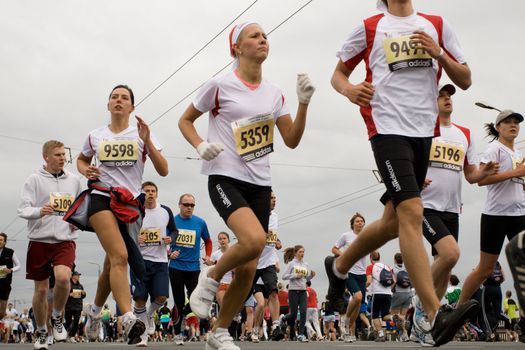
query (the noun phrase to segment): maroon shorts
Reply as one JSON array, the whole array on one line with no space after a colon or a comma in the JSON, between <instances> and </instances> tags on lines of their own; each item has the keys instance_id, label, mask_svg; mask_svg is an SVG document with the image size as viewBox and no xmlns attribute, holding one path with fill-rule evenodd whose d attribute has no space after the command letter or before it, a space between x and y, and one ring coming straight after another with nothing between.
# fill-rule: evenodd
<instances>
[{"instance_id":1,"label":"maroon shorts","mask_svg":"<svg viewBox=\"0 0 525 350\"><path fill-rule=\"evenodd\" d=\"M68 241L57 243L47 243L32 241L30 241L28 247L26 263L26 279L38 281L42 281L50 277L54 266L63 265L68 266L71 270L74 264L76 244L74 241Z\"/></svg>"}]
</instances>

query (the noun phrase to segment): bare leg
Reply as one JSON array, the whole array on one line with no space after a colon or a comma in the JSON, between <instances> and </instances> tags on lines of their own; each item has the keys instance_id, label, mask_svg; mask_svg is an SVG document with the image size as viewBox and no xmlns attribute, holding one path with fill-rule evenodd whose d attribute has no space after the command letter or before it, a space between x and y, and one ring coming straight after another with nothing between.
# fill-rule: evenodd
<instances>
[{"instance_id":1,"label":"bare leg","mask_svg":"<svg viewBox=\"0 0 525 350\"><path fill-rule=\"evenodd\" d=\"M48 310L48 304L47 297L49 286L49 279L46 279L42 281L34 281L35 291L33 297L32 304L37 328L47 328Z\"/></svg>"},{"instance_id":2,"label":"bare leg","mask_svg":"<svg viewBox=\"0 0 525 350\"><path fill-rule=\"evenodd\" d=\"M431 267L433 279L438 299L441 300L446 292L451 272L459 259L460 255L459 247L453 236L449 235L439 240L434 246L434 247L439 254L434 257L434 261Z\"/></svg>"},{"instance_id":3,"label":"bare leg","mask_svg":"<svg viewBox=\"0 0 525 350\"><path fill-rule=\"evenodd\" d=\"M106 257L103 270L98 282L97 294L95 300L95 304L99 306L100 301L102 306L109 295L108 290L111 290L123 315L131 310L131 296L128 279L127 258L127 250L119 230L118 224L113 212L106 210L97 213L91 216L90 223L95 230L102 246L106 253Z\"/></svg>"},{"instance_id":4,"label":"bare leg","mask_svg":"<svg viewBox=\"0 0 525 350\"><path fill-rule=\"evenodd\" d=\"M397 207L397 211L399 223L399 239L400 249L403 256L406 268L412 283L419 297L428 316L429 320L433 320L436 313L440 306L440 303L435 293L428 256L425 251L422 238L423 208L422 203L420 198L413 198L401 202Z\"/></svg>"},{"instance_id":5,"label":"bare leg","mask_svg":"<svg viewBox=\"0 0 525 350\"><path fill-rule=\"evenodd\" d=\"M486 278L490 277L490 276L499 257L499 255L490 254L482 252L480 252L480 260L478 264L474 270L469 274L465 281L461 292L460 297L458 304L461 304L469 300L474 293L476 291Z\"/></svg>"},{"instance_id":6,"label":"bare leg","mask_svg":"<svg viewBox=\"0 0 525 350\"><path fill-rule=\"evenodd\" d=\"M53 289L53 307L54 309L63 311L66 303L69 296L70 286L71 270L68 266L62 265L58 265L53 268L55 276L55 285Z\"/></svg>"}]
</instances>

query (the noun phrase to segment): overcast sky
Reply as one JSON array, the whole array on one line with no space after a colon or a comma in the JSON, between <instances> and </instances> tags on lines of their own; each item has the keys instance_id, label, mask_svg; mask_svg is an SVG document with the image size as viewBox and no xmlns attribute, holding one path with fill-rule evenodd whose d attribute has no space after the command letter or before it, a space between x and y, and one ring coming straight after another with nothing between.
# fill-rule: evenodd
<instances>
[{"instance_id":1,"label":"overcast sky","mask_svg":"<svg viewBox=\"0 0 525 350\"><path fill-rule=\"evenodd\" d=\"M33 283L25 280L27 238L26 221L16 218L20 190L28 175L42 165L41 146L48 139L59 139L72 149L73 157L78 153L89 131L108 123L107 98L113 86L123 83L133 87L137 103L171 74L253 2L249 0L140 1L136 0L104 1L99 0L69 1L0 1L0 68L0 108L2 127L0 131L0 167L2 171L0 211L0 229L9 235L8 247L14 248L23 265L22 270L15 274L11 297L26 305L30 303ZM326 293L327 281L323 268L323 260L339 235L349 229L348 219L358 210L371 222L380 216L382 207L378 200L383 189L371 172L375 167L364 124L357 107L335 92L330 85L330 78L337 61L335 54L349 33L363 19L377 13L374 0L314 0L269 36L270 54L263 67L263 75L282 88L293 116L297 107L295 88L296 73L307 72L317 89L310 106L306 130L298 148L290 151L277 136L275 153L271 155L273 186L278 198L276 209L280 217L280 237L286 247L302 243L306 249L305 259L318 273L313 282L321 297ZM470 128L479 154L487 145L481 125L495 119L496 112L475 108L474 102L480 100L501 107L524 112L523 85L525 74L523 39L525 3L521 1L455 0L426 1L414 0L416 11L444 16L455 29L472 71L473 85L467 92L459 91L454 97L454 121ZM200 175L200 161L186 158L198 155L183 138L177 126L178 119L191 100L182 98L230 62L227 39L229 28L136 109L136 113L150 123L176 104L181 103L151 125L163 148L163 154L169 159L170 173L166 178L159 177L148 163L144 178L159 184L160 201L178 212L177 200L182 192L195 193L197 205L195 214L205 219L213 236L227 229L208 199L205 175ZM479 219L486 193L484 188L465 185L460 231L461 258L454 272L463 280L479 259ZM260 0L237 21L255 20L269 33L308 0ZM90 301L94 296L98 264L103 262L103 251L93 233L81 233L77 246L77 264ZM395 240L381 249L384 262L391 263L399 245ZM365 78L362 63L353 74L352 81L357 83ZM196 122L201 135L206 135L207 115ZM74 160L67 170L77 172ZM510 276L505 259L500 259L506 272ZM503 288L511 288L508 280Z\"/></svg>"}]
</instances>

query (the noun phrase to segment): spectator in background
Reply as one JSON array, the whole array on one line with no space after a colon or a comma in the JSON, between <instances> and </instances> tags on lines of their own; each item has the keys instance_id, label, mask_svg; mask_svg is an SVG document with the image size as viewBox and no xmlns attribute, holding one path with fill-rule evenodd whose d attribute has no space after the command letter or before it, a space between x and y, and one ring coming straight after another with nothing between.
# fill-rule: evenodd
<instances>
[{"instance_id":1,"label":"spectator in background","mask_svg":"<svg viewBox=\"0 0 525 350\"><path fill-rule=\"evenodd\" d=\"M289 311L288 296L288 285L286 285L286 290L284 287L283 283L279 282L277 286L278 286L278 296L280 308L280 315L287 315Z\"/></svg>"},{"instance_id":2,"label":"spectator in background","mask_svg":"<svg viewBox=\"0 0 525 350\"><path fill-rule=\"evenodd\" d=\"M454 306L455 306L457 302L459 299L461 293L461 289L459 286L460 281L456 275L452 274L450 277L449 282L450 280L450 285L447 289L445 296L447 300L449 305Z\"/></svg>"},{"instance_id":3,"label":"spectator in background","mask_svg":"<svg viewBox=\"0 0 525 350\"><path fill-rule=\"evenodd\" d=\"M519 312L519 308L515 300L511 298L513 293L509 290L507 290L505 299L503 301L503 312L507 317L509 321L506 327L510 332L511 336L511 339L518 339L518 335L515 330L520 320ZM522 330L523 333L525 330Z\"/></svg>"},{"instance_id":4,"label":"spectator in background","mask_svg":"<svg viewBox=\"0 0 525 350\"><path fill-rule=\"evenodd\" d=\"M77 335L80 318L82 312L83 304L83 299L87 296L83 286L79 280L81 274L77 271L73 271L70 281L70 291L68 299L66 303L65 310L65 326L68 331L69 341L75 344L78 340Z\"/></svg>"},{"instance_id":5,"label":"spectator in background","mask_svg":"<svg viewBox=\"0 0 525 350\"><path fill-rule=\"evenodd\" d=\"M6 247L7 239L7 234L1 232L0 235L0 320L2 320L6 314L7 301L8 301L11 290L12 278L12 274L20 269L20 262L13 249L11 249Z\"/></svg>"},{"instance_id":6,"label":"spectator in background","mask_svg":"<svg viewBox=\"0 0 525 350\"><path fill-rule=\"evenodd\" d=\"M318 300L317 293L311 286L311 281L306 281L307 291L307 312L306 327L309 339L314 340L322 340L322 334L320 329L319 320Z\"/></svg>"}]
</instances>

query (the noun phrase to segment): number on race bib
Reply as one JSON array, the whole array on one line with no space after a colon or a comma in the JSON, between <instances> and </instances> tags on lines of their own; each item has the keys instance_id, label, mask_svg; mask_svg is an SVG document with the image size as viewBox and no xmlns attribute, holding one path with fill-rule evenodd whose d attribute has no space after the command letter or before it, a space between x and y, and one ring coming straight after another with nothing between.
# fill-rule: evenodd
<instances>
[{"instance_id":1,"label":"number on race bib","mask_svg":"<svg viewBox=\"0 0 525 350\"><path fill-rule=\"evenodd\" d=\"M439 140L435 139L432 143L430 154L430 166L439 168L443 168L455 171L462 171L464 162L465 152L462 144Z\"/></svg>"},{"instance_id":2,"label":"number on race bib","mask_svg":"<svg viewBox=\"0 0 525 350\"><path fill-rule=\"evenodd\" d=\"M175 243L176 243L176 245L189 248L193 248L195 246L196 236L196 231L192 230L189 230L179 229Z\"/></svg>"},{"instance_id":3,"label":"number on race bib","mask_svg":"<svg viewBox=\"0 0 525 350\"><path fill-rule=\"evenodd\" d=\"M231 123L234 136L237 153L242 157L244 161L248 162L265 156L273 151L273 139L274 121L271 114L264 114L253 117L245 118Z\"/></svg>"},{"instance_id":4,"label":"number on race bib","mask_svg":"<svg viewBox=\"0 0 525 350\"><path fill-rule=\"evenodd\" d=\"M65 215L72 203L74 202L75 198L72 193L56 192L50 192L50 198L49 203L53 208L56 215Z\"/></svg>"},{"instance_id":5,"label":"number on race bib","mask_svg":"<svg viewBox=\"0 0 525 350\"><path fill-rule=\"evenodd\" d=\"M275 245L278 241L277 231L272 230L268 230L270 231L266 234L266 244L269 245Z\"/></svg>"},{"instance_id":6,"label":"number on race bib","mask_svg":"<svg viewBox=\"0 0 525 350\"><path fill-rule=\"evenodd\" d=\"M98 155L99 155L99 159L104 165L108 166L125 167L134 165L138 159L138 144L136 140L107 140L100 143Z\"/></svg>"},{"instance_id":7,"label":"number on race bib","mask_svg":"<svg viewBox=\"0 0 525 350\"><path fill-rule=\"evenodd\" d=\"M512 167L514 171L523 161L523 159L512 157ZM511 179L511 181L520 184L525 184L525 176L521 177L515 177Z\"/></svg>"},{"instance_id":8,"label":"number on race bib","mask_svg":"<svg viewBox=\"0 0 525 350\"><path fill-rule=\"evenodd\" d=\"M431 68L433 64L432 58L426 50L417 46L414 42L410 40L410 35L403 35L405 36L390 37L383 39L383 48L389 68L391 72L407 68Z\"/></svg>"},{"instance_id":9,"label":"number on race bib","mask_svg":"<svg viewBox=\"0 0 525 350\"><path fill-rule=\"evenodd\" d=\"M142 230L140 234L144 236L144 245L147 246L159 246L161 243L161 233L160 228L147 228L149 229Z\"/></svg>"}]
</instances>

